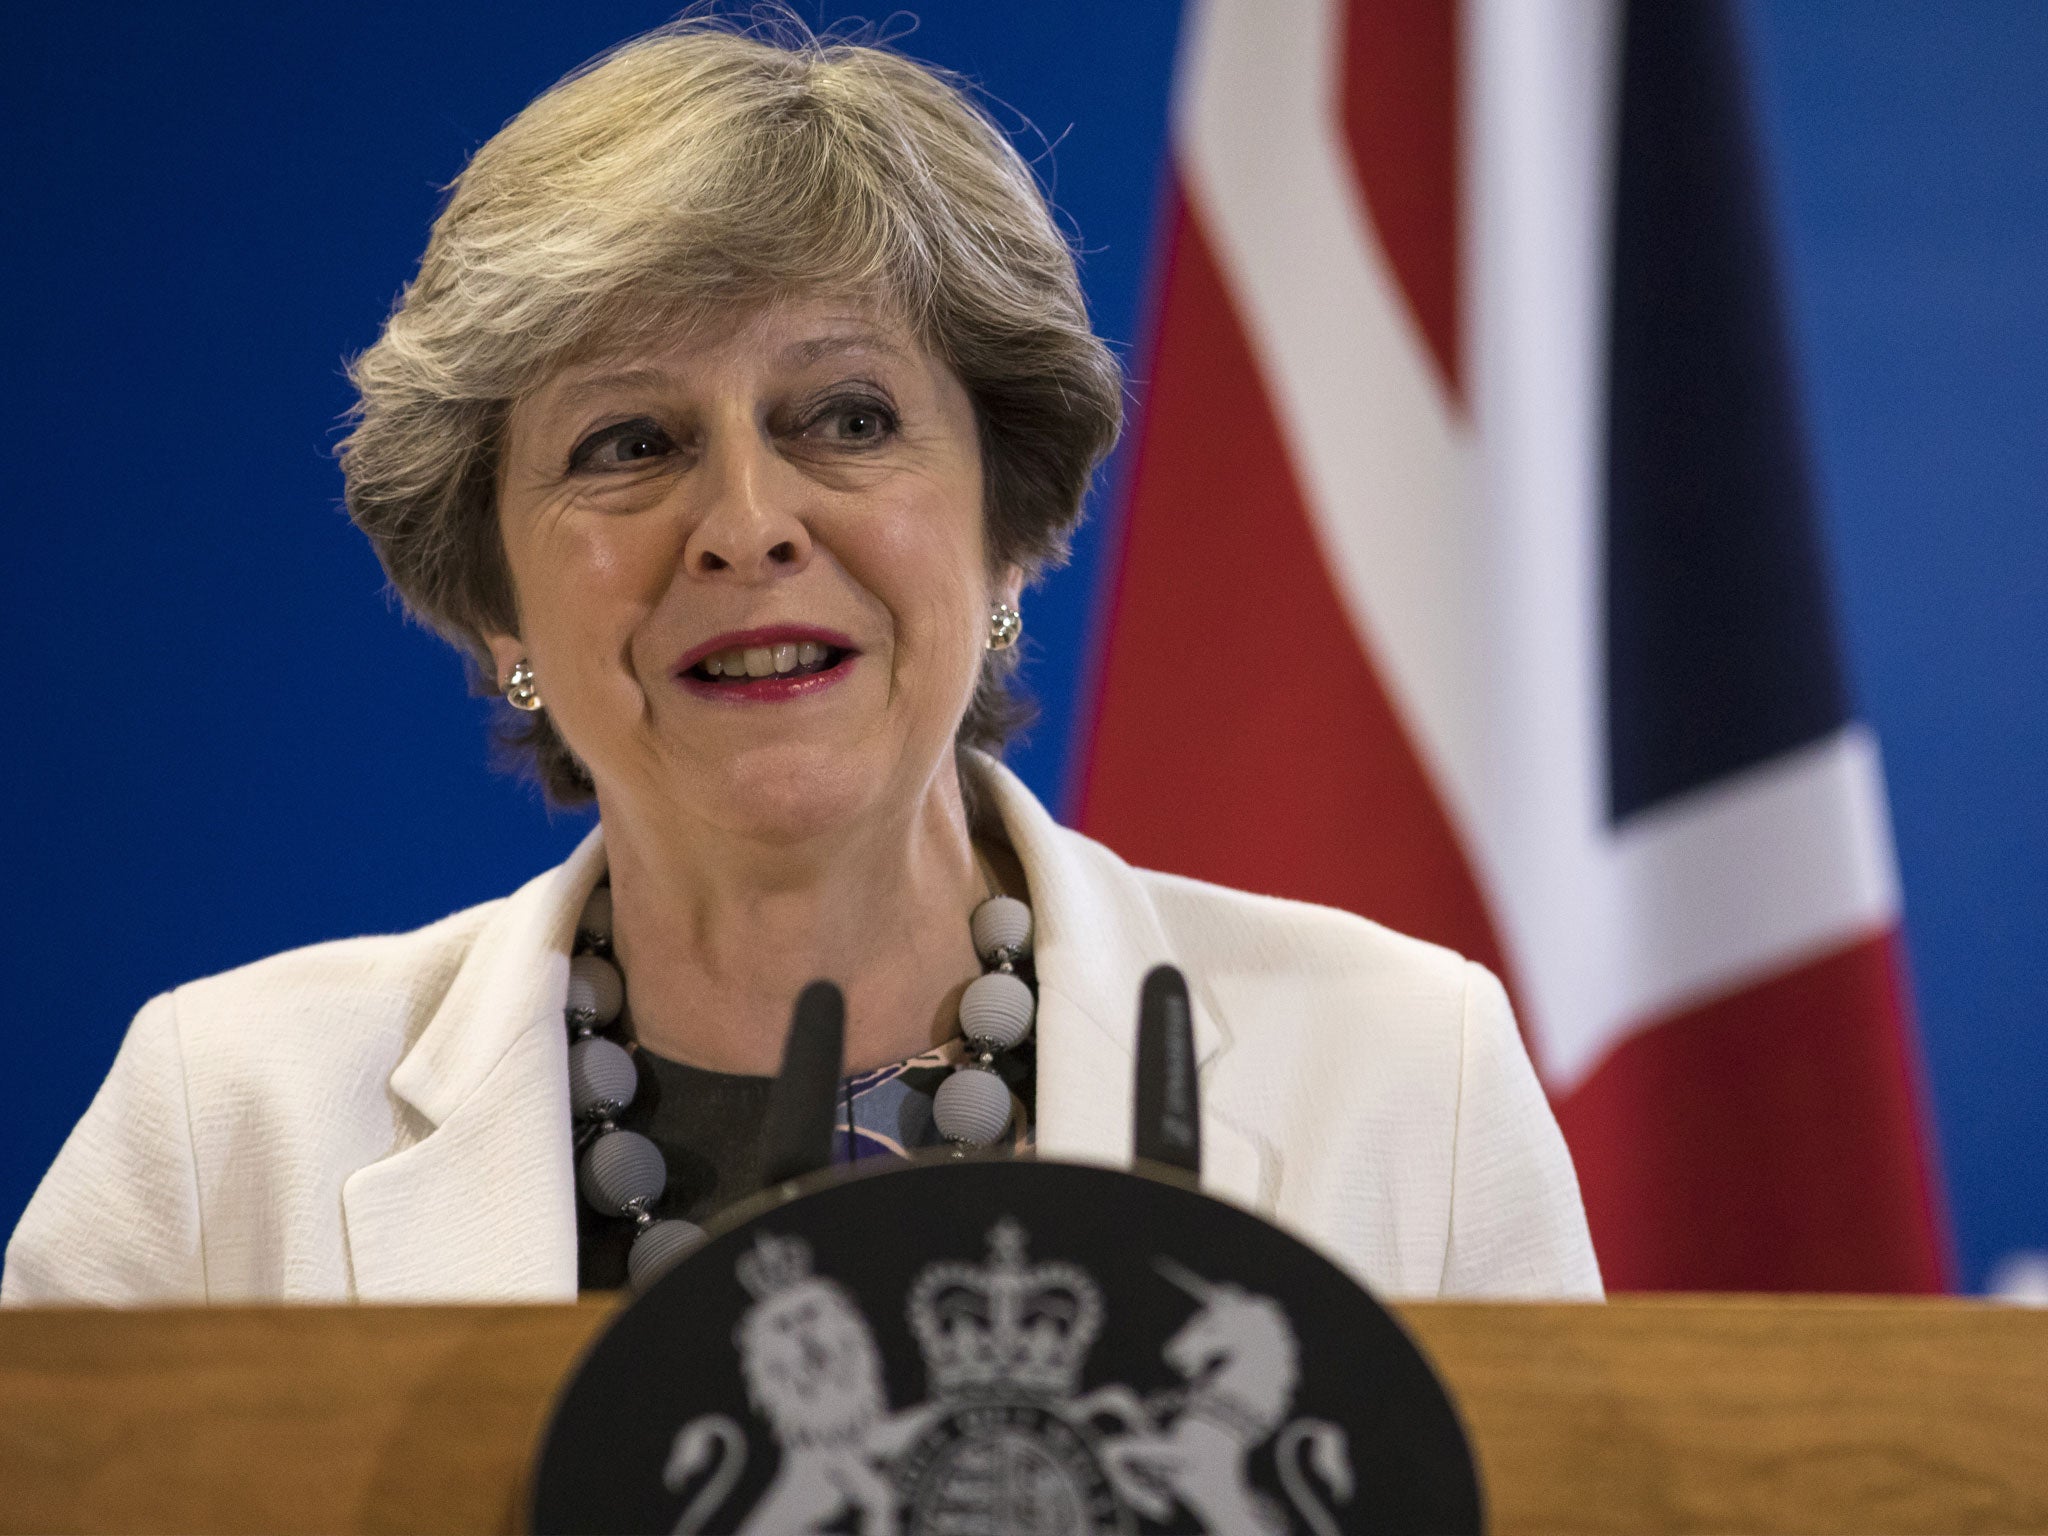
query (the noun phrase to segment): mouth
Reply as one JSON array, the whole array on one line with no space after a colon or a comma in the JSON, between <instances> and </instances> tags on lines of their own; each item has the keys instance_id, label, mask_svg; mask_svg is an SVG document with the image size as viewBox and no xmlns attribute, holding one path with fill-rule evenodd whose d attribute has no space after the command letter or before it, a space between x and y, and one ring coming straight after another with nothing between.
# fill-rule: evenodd
<instances>
[{"instance_id":1,"label":"mouth","mask_svg":"<svg viewBox=\"0 0 2048 1536\"><path fill-rule=\"evenodd\" d=\"M734 701L788 699L811 693L842 680L859 654L846 637L820 630L782 628L740 632L720 636L684 656L674 675L687 690L700 696Z\"/></svg>"}]
</instances>

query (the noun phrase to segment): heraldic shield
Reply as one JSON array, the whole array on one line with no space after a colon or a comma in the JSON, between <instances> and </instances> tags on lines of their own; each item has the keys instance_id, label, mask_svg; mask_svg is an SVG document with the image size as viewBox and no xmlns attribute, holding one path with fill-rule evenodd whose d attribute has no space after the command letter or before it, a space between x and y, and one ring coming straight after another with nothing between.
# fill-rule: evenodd
<instances>
[{"instance_id":1,"label":"heraldic shield","mask_svg":"<svg viewBox=\"0 0 2048 1536\"><path fill-rule=\"evenodd\" d=\"M1385 1310L1329 1260L1255 1216L1167 1180L1073 1164L997 1160L912 1164L872 1175L807 1180L792 1198L760 1202L619 1314L565 1386L541 1446L531 1488L530 1523L537 1532L857 1532L869 1536L1046 1536L1480 1531L1481 1499L1470 1451L1453 1406L1422 1354Z\"/></svg>"}]
</instances>

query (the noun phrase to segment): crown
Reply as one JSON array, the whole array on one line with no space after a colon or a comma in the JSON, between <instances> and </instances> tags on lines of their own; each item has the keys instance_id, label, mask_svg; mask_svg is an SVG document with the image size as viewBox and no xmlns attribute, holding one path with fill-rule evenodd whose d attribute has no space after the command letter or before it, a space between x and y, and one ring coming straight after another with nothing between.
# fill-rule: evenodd
<instances>
[{"instance_id":1,"label":"crown","mask_svg":"<svg viewBox=\"0 0 2048 1536\"><path fill-rule=\"evenodd\" d=\"M746 1290L759 1302L811 1278L812 1257L809 1245L797 1236L781 1237L765 1233L757 1237L752 1251L740 1257L735 1264L735 1273Z\"/></svg>"},{"instance_id":2,"label":"crown","mask_svg":"<svg viewBox=\"0 0 2048 1536\"><path fill-rule=\"evenodd\" d=\"M1050 1397L1070 1396L1077 1390L1082 1363L1102 1324L1103 1306L1097 1286L1081 1267L1067 1262L1025 1263L1026 1232L1007 1216L986 1234L990 1257L984 1266L946 1260L926 1266L912 1288L907 1305L908 1318L925 1360L930 1389L942 1398L1006 1387Z\"/></svg>"}]
</instances>

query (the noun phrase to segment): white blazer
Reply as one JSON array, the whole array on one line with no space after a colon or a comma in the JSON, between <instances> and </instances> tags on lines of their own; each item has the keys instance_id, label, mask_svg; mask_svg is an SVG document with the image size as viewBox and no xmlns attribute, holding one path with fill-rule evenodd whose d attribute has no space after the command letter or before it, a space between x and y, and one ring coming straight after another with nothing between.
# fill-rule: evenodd
<instances>
[{"instance_id":1,"label":"white blazer","mask_svg":"<svg viewBox=\"0 0 2048 1536\"><path fill-rule=\"evenodd\" d=\"M342 940L285 953L155 998L138 1015L101 1090L39 1188L8 1245L0 1303L555 1301L576 1295L578 1258L562 1009L575 922L606 861L597 830L561 865L502 898L408 934ZM1039 988L1036 1141L1042 1156L1115 1165L1129 1162L1136 1002L1142 975L1157 962L1177 963L1190 980L1200 1068L1204 1186L1295 1231L1382 1295L1598 1298L1602 1289L1572 1165L1497 981L1479 966L1351 915L1131 868L1102 846L1059 826L1009 771L984 759L977 771L1029 879Z\"/></svg>"}]
</instances>

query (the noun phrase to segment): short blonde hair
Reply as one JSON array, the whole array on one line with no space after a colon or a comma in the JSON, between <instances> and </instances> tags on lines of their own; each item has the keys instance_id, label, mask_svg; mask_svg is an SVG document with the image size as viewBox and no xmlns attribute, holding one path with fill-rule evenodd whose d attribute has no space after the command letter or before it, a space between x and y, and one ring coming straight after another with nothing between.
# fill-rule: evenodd
<instances>
[{"instance_id":1,"label":"short blonde hair","mask_svg":"<svg viewBox=\"0 0 2048 1536\"><path fill-rule=\"evenodd\" d=\"M984 523L992 570L1016 563L1032 577L1063 558L1090 479L1119 431L1123 383L1113 356L1091 330L1071 253L1024 158L958 82L883 47L815 36L787 17L765 25L699 15L629 41L544 93L481 147L453 186L420 265L378 340L350 366L359 399L341 454L348 508L411 611L466 652L495 692L486 634L518 632L516 601L497 521L494 487L511 404L565 362L734 306L817 292L869 301L896 313L958 375L974 404L984 465ZM958 736L962 744L998 748L1022 712L1007 688L1015 652L992 653ZM591 781L542 713L521 736L548 793L561 803L588 799Z\"/></svg>"}]
</instances>

